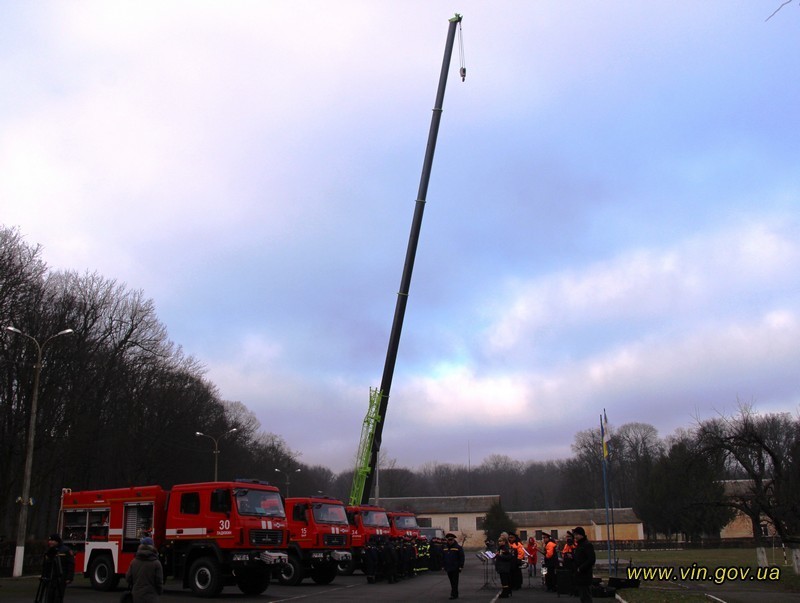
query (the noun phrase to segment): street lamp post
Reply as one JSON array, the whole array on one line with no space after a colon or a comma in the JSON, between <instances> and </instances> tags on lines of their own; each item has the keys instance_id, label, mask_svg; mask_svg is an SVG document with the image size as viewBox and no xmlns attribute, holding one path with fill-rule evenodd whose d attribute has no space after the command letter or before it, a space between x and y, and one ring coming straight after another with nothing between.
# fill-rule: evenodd
<instances>
[{"instance_id":1,"label":"street lamp post","mask_svg":"<svg viewBox=\"0 0 800 603\"><path fill-rule=\"evenodd\" d=\"M7 326L6 330L13 332L27 338L35 344L37 352L37 361L34 369L34 379L31 403L31 409L23 477L23 488L22 495L18 500L20 508L13 573L13 577L22 577L25 544L27 528L28 508L32 504L30 494L38 401L38 394L43 352L48 343L58 336L74 333L72 329L65 329L46 339L43 344L39 344L37 339L12 326Z\"/></svg>"},{"instance_id":2,"label":"street lamp post","mask_svg":"<svg viewBox=\"0 0 800 603\"><path fill-rule=\"evenodd\" d=\"M214 448L213 452L214 456L214 482L218 481L218 458L220 451L218 445L218 441L224 437L229 434L237 431L237 428L233 428L228 431L224 433L216 438L198 431L195 436L202 437L207 437L211 439L214 443Z\"/></svg>"},{"instance_id":3,"label":"street lamp post","mask_svg":"<svg viewBox=\"0 0 800 603\"><path fill-rule=\"evenodd\" d=\"M289 497L290 475L293 473L298 473L302 471L299 468L293 471L283 471L279 469L275 468L274 471L285 475L286 497L287 498Z\"/></svg>"}]
</instances>

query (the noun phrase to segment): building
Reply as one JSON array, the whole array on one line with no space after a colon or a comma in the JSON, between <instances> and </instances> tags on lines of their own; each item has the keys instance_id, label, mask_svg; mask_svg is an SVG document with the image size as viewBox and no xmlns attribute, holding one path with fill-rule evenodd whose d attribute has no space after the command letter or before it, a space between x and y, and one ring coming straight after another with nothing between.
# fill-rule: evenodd
<instances>
[{"instance_id":1,"label":"building","mask_svg":"<svg viewBox=\"0 0 800 603\"><path fill-rule=\"evenodd\" d=\"M492 505L500 503L500 495L482 496L418 497L381 498L378 504L389 511L409 511L415 514L420 527L439 528L446 532L455 532L466 547L479 548L485 543L484 525L485 517ZM597 541L606 540L606 509L580 509L573 510L506 512L516 525L519 538L525 540L531 536L540 540L543 531L550 532L553 537L563 539L567 531L579 525L584 527L590 540ZM613 509L614 528L611 535L617 540L644 540L643 524L630 507ZM373 499L370 504L376 504Z\"/></svg>"},{"instance_id":2,"label":"building","mask_svg":"<svg viewBox=\"0 0 800 603\"><path fill-rule=\"evenodd\" d=\"M586 509L512 512L507 513L517 526L517 532L521 540L532 536L540 540L543 532L549 532L553 538L564 540L567 531L579 526L584 528L589 539L593 541L607 541L607 532L606 509ZM636 516L632 508L615 508L609 512L609 520L614 523L611 535L616 541L639 541L644 540L643 522Z\"/></svg>"},{"instance_id":3,"label":"building","mask_svg":"<svg viewBox=\"0 0 800 603\"><path fill-rule=\"evenodd\" d=\"M762 538L775 538L777 534L774 526L769 518L764 513L759 514L758 527L754 529L753 518L747 515L740 509L735 509L735 514L733 518L720 532L720 538L724 540L754 538L754 532L757 528ZM722 484L726 498L733 504L754 507L756 495L754 491L754 485L752 480L723 480ZM770 485L770 480L766 479L763 484Z\"/></svg>"}]
</instances>

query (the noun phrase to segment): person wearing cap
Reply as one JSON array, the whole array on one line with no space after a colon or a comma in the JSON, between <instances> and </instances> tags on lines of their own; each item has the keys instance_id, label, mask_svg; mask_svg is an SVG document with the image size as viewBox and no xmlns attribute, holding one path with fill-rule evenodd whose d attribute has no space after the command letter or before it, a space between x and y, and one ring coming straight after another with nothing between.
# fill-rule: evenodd
<instances>
[{"instance_id":1,"label":"person wearing cap","mask_svg":"<svg viewBox=\"0 0 800 603\"><path fill-rule=\"evenodd\" d=\"M455 534L451 533L446 533L446 543L443 549L443 569L447 572L451 587L450 599L457 599L459 595L458 591L460 571L462 571L465 561L465 557L463 549L456 540Z\"/></svg>"},{"instance_id":2,"label":"person wearing cap","mask_svg":"<svg viewBox=\"0 0 800 603\"><path fill-rule=\"evenodd\" d=\"M586 537L585 531L583 527L577 527L573 530L573 534L576 544L573 552L575 575L575 586L581 603L592 603L591 589L593 574L593 568L596 562L596 557L593 545L589 541Z\"/></svg>"},{"instance_id":3,"label":"person wearing cap","mask_svg":"<svg viewBox=\"0 0 800 603\"><path fill-rule=\"evenodd\" d=\"M71 583L74 577L74 555L70 548L63 544L60 534L54 533L48 537L48 549L45 551L39 589L43 595L42 599L37 593L37 600L46 603L61 603L64 598L66 586Z\"/></svg>"},{"instance_id":4,"label":"person wearing cap","mask_svg":"<svg viewBox=\"0 0 800 603\"><path fill-rule=\"evenodd\" d=\"M545 577L545 582L546 590L552 592L556 591L556 572L558 564L558 559L557 544L551 537L551 533L543 532L543 547L545 552L544 561L544 565L547 571Z\"/></svg>"},{"instance_id":5,"label":"person wearing cap","mask_svg":"<svg viewBox=\"0 0 800 603\"><path fill-rule=\"evenodd\" d=\"M510 578L510 585L512 590L517 590L521 589L523 583L522 570L522 565L524 562L525 556L524 547L514 532L508 534L508 543L512 552L516 557L516 563L512 564Z\"/></svg>"},{"instance_id":6,"label":"person wearing cap","mask_svg":"<svg viewBox=\"0 0 800 603\"><path fill-rule=\"evenodd\" d=\"M141 539L136 555L128 569L125 578L132 593L133 603L157 603L163 591L164 579L163 568L159 560L157 550L151 537L147 536Z\"/></svg>"},{"instance_id":7,"label":"person wearing cap","mask_svg":"<svg viewBox=\"0 0 800 603\"><path fill-rule=\"evenodd\" d=\"M574 579L575 570L574 555L574 550L576 546L574 538L573 532L568 530L566 533L566 542L561 550L562 562L562 569L569 573L560 575L564 576L568 576L568 584L561 585L561 592L564 592L568 590L570 595L575 594Z\"/></svg>"}]
</instances>

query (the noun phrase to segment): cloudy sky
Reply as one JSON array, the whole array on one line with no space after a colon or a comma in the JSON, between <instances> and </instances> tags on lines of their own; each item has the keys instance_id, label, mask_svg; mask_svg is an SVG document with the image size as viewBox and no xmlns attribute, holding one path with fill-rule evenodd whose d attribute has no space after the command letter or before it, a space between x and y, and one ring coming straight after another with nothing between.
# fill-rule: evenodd
<instances>
[{"instance_id":1,"label":"cloudy sky","mask_svg":"<svg viewBox=\"0 0 800 603\"><path fill-rule=\"evenodd\" d=\"M0 14L0 223L18 228L53 269L99 272L151 297L172 339L204 364L224 399L241 401L256 414L264 430L283 436L304 462L342 470L352 465L371 388L380 384L450 16L462 12L466 82L459 80L459 50L454 53L406 318L384 432L383 452L401 466L416 467L429 461L475 465L492 453L525 461L568 457L575 431L595 427L604 407L611 423L650 422L664 436L748 401L762 411L800 411L800 169L800 12L793 2L767 20L782 0L572 1L230 1L220 2L2 2Z\"/></svg>"}]
</instances>

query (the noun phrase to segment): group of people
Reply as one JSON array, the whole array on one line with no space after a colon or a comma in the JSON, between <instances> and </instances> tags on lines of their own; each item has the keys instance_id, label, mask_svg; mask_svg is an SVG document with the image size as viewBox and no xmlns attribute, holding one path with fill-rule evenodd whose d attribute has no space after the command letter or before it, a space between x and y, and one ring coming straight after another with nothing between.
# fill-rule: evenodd
<instances>
[{"instance_id":1,"label":"group of people","mask_svg":"<svg viewBox=\"0 0 800 603\"><path fill-rule=\"evenodd\" d=\"M391 584L406 579L412 578L420 572L445 570L450 580L451 588L451 599L458 599L458 577L464 565L464 555L462 547L457 542L454 534L449 533L443 538L434 538L429 542L424 535L415 539L410 537L398 538L388 538L384 536L371 536L365 547L361 551L361 565L370 585L384 579Z\"/></svg>"},{"instance_id":2,"label":"group of people","mask_svg":"<svg viewBox=\"0 0 800 603\"><path fill-rule=\"evenodd\" d=\"M425 541L420 539L414 540L409 537L401 537L371 536L366 545L362 550L360 563L370 585L382 580L392 584L407 578L412 578L421 571L427 570L433 555L432 547Z\"/></svg>"},{"instance_id":3,"label":"group of people","mask_svg":"<svg viewBox=\"0 0 800 603\"><path fill-rule=\"evenodd\" d=\"M543 533L543 574L546 590L554 592L557 590L557 569L567 570L572 592L580 598L581 603L592 602L591 591L593 571L596 560L594 548L587 538L583 527L577 527L567 533L567 540L559 554L558 544L547 531ZM500 577L502 591L498 598L507 598L522 587L522 568L527 562L528 576L535 576L539 553L538 542L530 537L527 544L522 544L516 534L504 532L497 539L495 554L495 568Z\"/></svg>"},{"instance_id":4,"label":"group of people","mask_svg":"<svg viewBox=\"0 0 800 603\"><path fill-rule=\"evenodd\" d=\"M63 543L60 534L56 533L49 536L47 549L45 553L39 587L34 603L63 603L66 585L71 583L74 577L74 555L71 549ZM140 541L135 558L131 563L126 574L126 580L132 596L133 603L157 603L163 591L164 578L163 571L153 539L149 537L143 537Z\"/></svg>"}]
</instances>

